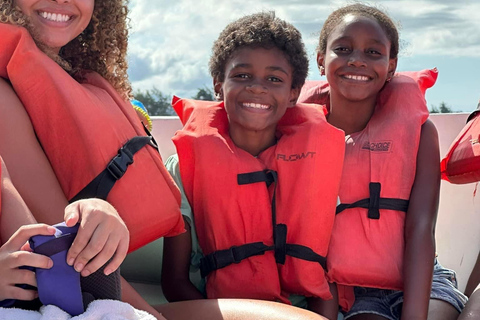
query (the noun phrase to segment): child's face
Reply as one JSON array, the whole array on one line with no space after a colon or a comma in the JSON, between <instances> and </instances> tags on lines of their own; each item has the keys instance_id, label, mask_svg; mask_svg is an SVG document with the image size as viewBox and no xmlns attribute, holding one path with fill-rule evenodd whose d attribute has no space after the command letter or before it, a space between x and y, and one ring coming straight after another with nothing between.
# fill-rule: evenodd
<instances>
[{"instance_id":1,"label":"child's face","mask_svg":"<svg viewBox=\"0 0 480 320\"><path fill-rule=\"evenodd\" d=\"M325 73L333 94L349 101L361 101L370 99L374 102L377 95L384 85L387 78L393 76L396 66L397 59L390 59L390 52L391 44L386 34L376 20L363 16L347 15L334 29L327 40L326 55L318 54L318 64L325 67Z\"/></svg>"},{"instance_id":2,"label":"child's face","mask_svg":"<svg viewBox=\"0 0 480 320\"><path fill-rule=\"evenodd\" d=\"M274 133L278 122L289 107L294 106L299 93L297 89L292 89L292 83L293 69L281 50L274 48L270 49L245 47L237 50L227 63L225 69L225 78L223 82L214 82L215 90L224 102L226 111L229 119L230 131L245 132L240 130Z\"/></svg>"},{"instance_id":3,"label":"child's face","mask_svg":"<svg viewBox=\"0 0 480 320\"><path fill-rule=\"evenodd\" d=\"M92 17L94 6L94 0L59 0L55 1L47 0L14 0L14 5L17 5L25 15L29 17L30 21L34 28L36 35L42 43L57 52L64 46L79 35L88 25Z\"/></svg>"}]
</instances>

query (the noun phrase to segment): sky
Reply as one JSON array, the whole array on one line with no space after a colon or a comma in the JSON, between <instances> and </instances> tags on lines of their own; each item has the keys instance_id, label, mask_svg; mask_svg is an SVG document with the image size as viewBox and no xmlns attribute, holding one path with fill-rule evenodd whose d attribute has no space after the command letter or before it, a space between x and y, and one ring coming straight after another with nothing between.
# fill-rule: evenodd
<instances>
[{"instance_id":1,"label":"sky","mask_svg":"<svg viewBox=\"0 0 480 320\"><path fill-rule=\"evenodd\" d=\"M326 79L320 77L315 60L315 50L322 25L332 11L351 2L330 0L147 0L130 0L129 8L130 26L129 52L128 57L130 78L134 91L151 89L155 87L168 96L191 97L196 94L199 88L212 88L212 80L208 70L208 63L213 43L227 24L245 15L261 11L275 11L276 16L291 23L301 31L310 61L309 80ZM439 71L439 76L434 87L427 91L426 97L429 107L444 102L455 111L471 112L476 108L480 98L480 0L387 0L363 3L376 5L388 13L397 24L399 28L401 42L397 71L413 71L436 67Z\"/></svg>"}]
</instances>

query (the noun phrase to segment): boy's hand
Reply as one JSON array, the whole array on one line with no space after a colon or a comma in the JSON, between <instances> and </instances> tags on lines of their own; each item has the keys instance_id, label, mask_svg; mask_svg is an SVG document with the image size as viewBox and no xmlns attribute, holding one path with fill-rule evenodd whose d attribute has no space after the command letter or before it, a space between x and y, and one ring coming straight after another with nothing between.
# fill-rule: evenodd
<instances>
[{"instance_id":1,"label":"boy's hand","mask_svg":"<svg viewBox=\"0 0 480 320\"><path fill-rule=\"evenodd\" d=\"M23 248L28 250L28 245L25 245L29 238L36 235L53 235L55 232L55 228L44 224L25 225L18 229L4 245L0 247L0 301L7 299L28 300L32 300L38 296L37 292L32 290L27 290L14 286L17 284L27 284L32 286L36 286L36 279L33 271L18 268L22 266L28 266L37 268L50 269L53 265L53 261L49 258L45 256L26 251L19 251Z\"/></svg>"},{"instance_id":2,"label":"boy's hand","mask_svg":"<svg viewBox=\"0 0 480 320\"><path fill-rule=\"evenodd\" d=\"M72 266L85 277L96 271L111 259L111 260L104 270L104 274L108 275L117 269L123 261L127 254L129 243L129 232L125 224L118 214L114 207L104 200L92 199L79 200L67 206L65 210L65 221L68 227L80 222L80 226L76 237L72 245L67 254L67 263Z\"/></svg>"}]
</instances>

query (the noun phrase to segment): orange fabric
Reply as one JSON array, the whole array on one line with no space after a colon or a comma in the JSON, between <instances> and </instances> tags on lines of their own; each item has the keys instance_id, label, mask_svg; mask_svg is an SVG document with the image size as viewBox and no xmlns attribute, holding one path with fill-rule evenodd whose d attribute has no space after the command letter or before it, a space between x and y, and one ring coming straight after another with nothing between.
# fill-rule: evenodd
<instances>
[{"instance_id":1,"label":"orange fabric","mask_svg":"<svg viewBox=\"0 0 480 320\"><path fill-rule=\"evenodd\" d=\"M480 125L479 108L470 115L470 119L452 143L446 156L441 162L441 167L442 179L457 184L465 184L480 181Z\"/></svg>"},{"instance_id":2,"label":"orange fabric","mask_svg":"<svg viewBox=\"0 0 480 320\"><path fill-rule=\"evenodd\" d=\"M424 97L425 90L434 84L437 76L437 70L425 70L417 73L398 74L384 88L380 94L374 114L364 130L345 137L346 150L341 184L339 193L340 203L352 203L369 197L369 182L381 182L381 198L409 199L415 176L417 154L422 124L427 120L428 112ZM327 259L329 280L341 285L369 287L402 290L403 284L404 223L406 217L404 212L380 209L380 220L369 219L367 215L368 208L349 208L338 214L335 221ZM302 101L325 101L328 97L328 85L318 83L307 85L301 97ZM342 287L339 291L342 308L349 310L353 302L353 291Z\"/></svg>"},{"instance_id":3,"label":"orange fabric","mask_svg":"<svg viewBox=\"0 0 480 320\"><path fill-rule=\"evenodd\" d=\"M322 256L326 256L332 227L344 152L343 133L327 123L323 112L313 105L299 105L289 108L277 127L277 144L265 150L256 158L235 145L228 134L228 118L222 103L175 99L173 106L185 126L173 139L179 156L180 171L186 195L193 209L197 233L202 251L206 254L236 246L259 241L273 246L272 211L271 201L274 188L273 183L268 189L264 182L245 185L237 185L237 174L271 169L278 172L278 183L276 191L277 224L287 224L287 243L305 245ZM267 251L264 255L254 256L213 272L207 278L207 294L209 298L249 298L284 301L289 294L299 294L307 296L316 296L326 299L332 298L321 264L287 256L284 266L276 263L273 251Z\"/></svg>"},{"instance_id":4,"label":"orange fabric","mask_svg":"<svg viewBox=\"0 0 480 320\"><path fill-rule=\"evenodd\" d=\"M110 84L98 74L92 72L87 74L83 83L78 82L38 49L26 29L0 23L0 76L9 80L28 113L38 138L68 199L73 197L105 168L118 151L121 146L134 136L144 136L145 132L131 104L123 100ZM130 231L130 252L162 236L173 236L184 231L183 220L179 211L180 195L173 181L164 167L159 153L149 145L135 154L133 164L129 166L125 174L114 186L107 199L118 211Z\"/></svg>"}]
</instances>

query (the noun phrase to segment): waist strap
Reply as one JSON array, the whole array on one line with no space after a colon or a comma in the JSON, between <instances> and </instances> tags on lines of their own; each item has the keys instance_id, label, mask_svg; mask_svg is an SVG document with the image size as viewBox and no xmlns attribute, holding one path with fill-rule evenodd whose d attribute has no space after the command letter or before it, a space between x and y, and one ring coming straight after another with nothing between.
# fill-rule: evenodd
<instances>
[{"instance_id":1,"label":"waist strap","mask_svg":"<svg viewBox=\"0 0 480 320\"><path fill-rule=\"evenodd\" d=\"M202 278L206 276L211 272L225 267L235 263L239 263L243 260L256 255L262 255L267 251L274 250L276 263L284 264L287 255L297 258L318 263L326 270L326 258L316 253L310 248L302 245L286 243L287 235L287 224L276 224L276 187L278 183L278 175L276 171L268 170L255 172L240 174L237 175L237 183L240 185L262 182L266 183L268 188L273 182L275 186L272 199L272 219L274 246L268 246L261 242L250 243L238 246L233 246L228 249L215 251L201 259L200 266Z\"/></svg>"},{"instance_id":2,"label":"waist strap","mask_svg":"<svg viewBox=\"0 0 480 320\"><path fill-rule=\"evenodd\" d=\"M409 204L409 201L407 200L395 198L381 198L380 195L381 188L381 184L377 182L371 182L369 185L370 197L355 202L350 204L339 204L336 209L336 214L340 213L346 209L354 208L358 207L368 209L368 217L371 219L380 219L380 213L379 209L395 210L398 211L407 212Z\"/></svg>"}]
</instances>

